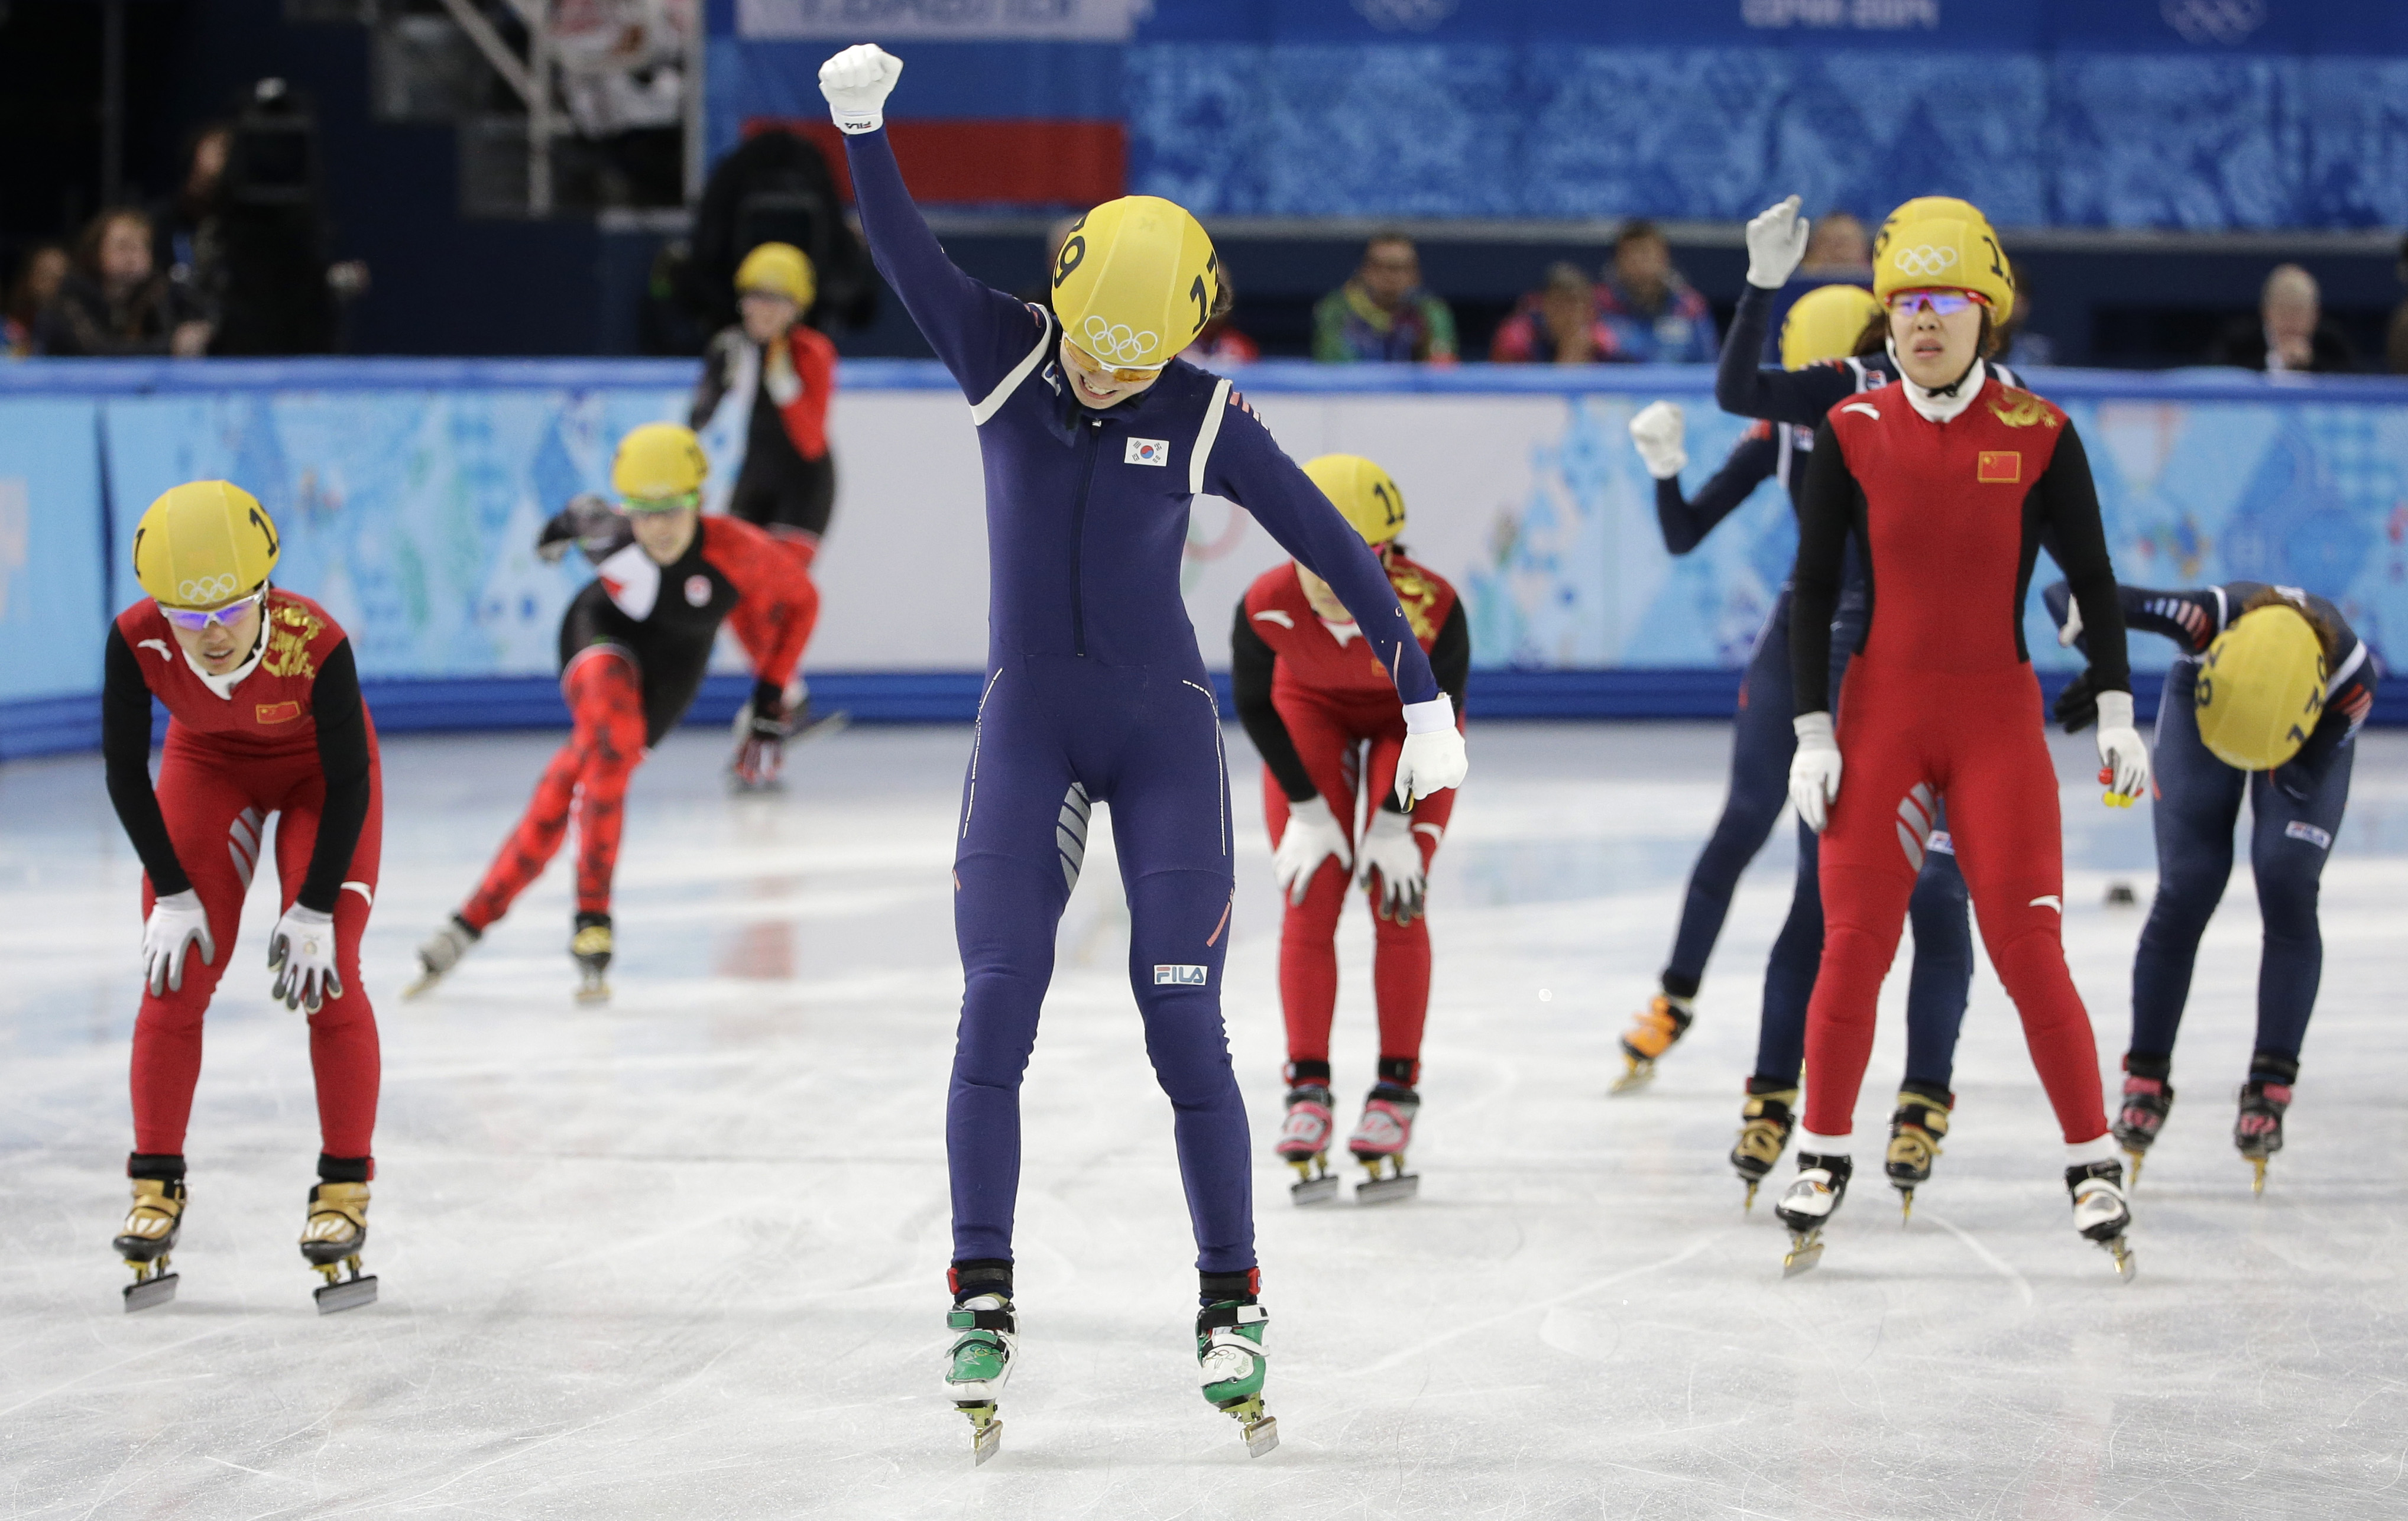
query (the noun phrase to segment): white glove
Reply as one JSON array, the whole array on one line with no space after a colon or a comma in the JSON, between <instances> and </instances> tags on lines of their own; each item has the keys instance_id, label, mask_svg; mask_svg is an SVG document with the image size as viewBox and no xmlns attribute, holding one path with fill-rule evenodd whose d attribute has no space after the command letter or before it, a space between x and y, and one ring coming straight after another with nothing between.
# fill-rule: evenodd
<instances>
[{"instance_id":1,"label":"white glove","mask_svg":"<svg viewBox=\"0 0 2408 1521\"><path fill-rule=\"evenodd\" d=\"M269 938L268 966L277 972L270 997L284 1002L289 1009L316 1013L326 999L342 997L344 990L335 968L336 940L332 915L305 908L296 904L285 911Z\"/></svg>"},{"instance_id":2,"label":"white glove","mask_svg":"<svg viewBox=\"0 0 2408 1521\"><path fill-rule=\"evenodd\" d=\"M1657 399L1634 415L1627 425L1635 446L1651 476L1658 480L1676 478L1686 466L1684 410L1676 404Z\"/></svg>"},{"instance_id":3,"label":"white glove","mask_svg":"<svg viewBox=\"0 0 2408 1521\"><path fill-rule=\"evenodd\" d=\"M824 63L818 74L823 95L828 100L835 123L846 135L858 135L879 130L882 125L882 105L899 79L903 63L873 44L859 44L844 50Z\"/></svg>"},{"instance_id":4,"label":"white glove","mask_svg":"<svg viewBox=\"0 0 2408 1521\"><path fill-rule=\"evenodd\" d=\"M213 965L215 949L206 912L194 890L189 888L181 892L158 897L144 925L143 948L146 979L150 993L155 997L180 991L184 953L196 940L202 963Z\"/></svg>"},{"instance_id":5,"label":"white glove","mask_svg":"<svg viewBox=\"0 0 2408 1521\"><path fill-rule=\"evenodd\" d=\"M1410 814L1375 808L1362 846L1358 877L1368 887L1378 877L1375 903L1377 912L1401 926L1410 924L1423 912L1426 883L1426 869Z\"/></svg>"},{"instance_id":6,"label":"white glove","mask_svg":"<svg viewBox=\"0 0 2408 1521\"><path fill-rule=\"evenodd\" d=\"M2069 600L2066 621L2058 631L2057 641L2060 647L2071 648L2081 635L2084 627L2079 602Z\"/></svg>"},{"instance_id":7,"label":"white glove","mask_svg":"<svg viewBox=\"0 0 2408 1521\"><path fill-rule=\"evenodd\" d=\"M1792 722L1798 743L1790 768L1789 794L1802 822L1818 834L1825 829L1841 783L1842 762L1836 741L1831 715L1826 711L1798 715Z\"/></svg>"},{"instance_id":8,"label":"white glove","mask_svg":"<svg viewBox=\"0 0 2408 1521\"><path fill-rule=\"evenodd\" d=\"M1326 799L1318 795L1302 802L1290 802L1290 817L1274 851L1274 879L1292 905L1301 904L1323 861L1335 857L1342 868L1352 868L1353 857L1347 835L1333 815Z\"/></svg>"},{"instance_id":9,"label":"white glove","mask_svg":"<svg viewBox=\"0 0 2408 1521\"><path fill-rule=\"evenodd\" d=\"M1799 215L1801 198L1794 194L1757 215L1746 224L1744 237L1749 258L1746 279L1751 285L1775 291L1784 285L1802 261L1811 223Z\"/></svg>"},{"instance_id":10,"label":"white glove","mask_svg":"<svg viewBox=\"0 0 2408 1521\"><path fill-rule=\"evenodd\" d=\"M1443 692L1426 702L1403 705L1408 733L1399 756L1396 783L1398 798L1408 810L1419 799L1461 783L1468 771L1468 757L1462 736L1457 730L1452 699Z\"/></svg>"},{"instance_id":11,"label":"white glove","mask_svg":"<svg viewBox=\"0 0 2408 1521\"><path fill-rule=\"evenodd\" d=\"M2100 691L2097 696L2098 722L2097 743L2101 768L2098 780L2109 789L2103 800L2110 807L2129 808L2148 787L2151 763L2134 723L2132 696L2127 691Z\"/></svg>"}]
</instances>

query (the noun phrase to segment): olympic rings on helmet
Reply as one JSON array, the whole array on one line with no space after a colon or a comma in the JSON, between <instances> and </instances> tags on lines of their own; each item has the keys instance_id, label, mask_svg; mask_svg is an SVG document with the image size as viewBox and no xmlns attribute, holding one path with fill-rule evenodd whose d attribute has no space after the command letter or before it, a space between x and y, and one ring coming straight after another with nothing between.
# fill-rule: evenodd
<instances>
[{"instance_id":1,"label":"olympic rings on helmet","mask_svg":"<svg viewBox=\"0 0 2408 1521\"><path fill-rule=\"evenodd\" d=\"M178 589L179 602L193 606L203 606L233 598L238 588L232 573L222 573L214 576L186 580L180 582Z\"/></svg>"},{"instance_id":2,"label":"olympic rings on helmet","mask_svg":"<svg viewBox=\"0 0 2408 1521\"><path fill-rule=\"evenodd\" d=\"M1958 253L1954 248L1927 245L1899 248L1891 256L1892 265L1904 275L1915 277L1935 277L1945 273L1958 263Z\"/></svg>"},{"instance_id":3,"label":"olympic rings on helmet","mask_svg":"<svg viewBox=\"0 0 2408 1521\"><path fill-rule=\"evenodd\" d=\"M1159 347L1159 336L1152 332L1136 332L1127 326L1111 324L1099 314L1090 314L1083 324L1081 346L1100 362L1126 365L1141 362Z\"/></svg>"}]
</instances>

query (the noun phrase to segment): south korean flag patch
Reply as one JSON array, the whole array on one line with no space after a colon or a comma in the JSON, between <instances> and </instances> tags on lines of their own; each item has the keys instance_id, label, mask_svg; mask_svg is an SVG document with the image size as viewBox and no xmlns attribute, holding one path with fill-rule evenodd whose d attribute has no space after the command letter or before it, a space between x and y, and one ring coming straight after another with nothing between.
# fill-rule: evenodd
<instances>
[{"instance_id":1,"label":"south korean flag patch","mask_svg":"<svg viewBox=\"0 0 2408 1521\"><path fill-rule=\"evenodd\" d=\"M1130 437L1125 442L1125 464L1167 467L1168 449L1168 441Z\"/></svg>"}]
</instances>

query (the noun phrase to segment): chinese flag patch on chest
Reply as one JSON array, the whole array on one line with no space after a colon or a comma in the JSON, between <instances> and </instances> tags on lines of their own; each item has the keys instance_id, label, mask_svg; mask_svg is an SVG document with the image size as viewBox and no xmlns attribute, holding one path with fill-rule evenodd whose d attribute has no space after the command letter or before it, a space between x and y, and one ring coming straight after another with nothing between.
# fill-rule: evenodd
<instances>
[{"instance_id":1,"label":"chinese flag patch on chest","mask_svg":"<svg viewBox=\"0 0 2408 1521\"><path fill-rule=\"evenodd\" d=\"M1977 483L2021 483L2021 452L2016 451L1981 451L1977 459Z\"/></svg>"},{"instance_id":2,"label":"chinese flag patch on chest","mask_svg":"<svg viewBox=\"0 0 2408 1521\"><path fill-rule=\"evenodd\" d=\"M255 704L255 720L262 725L270 725L295 721L303 715L299 701L289 700L271 703Z\"/></svg>"}]
</instances>

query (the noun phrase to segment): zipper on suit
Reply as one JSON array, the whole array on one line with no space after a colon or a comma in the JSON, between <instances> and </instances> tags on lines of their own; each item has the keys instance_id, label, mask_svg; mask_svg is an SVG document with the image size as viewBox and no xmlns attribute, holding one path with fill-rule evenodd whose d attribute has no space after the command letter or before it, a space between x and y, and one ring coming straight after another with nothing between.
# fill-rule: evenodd
<instances>
[{"instance_id":1,"label":"zipper on suit","mask_svg":"<svg viewBox=\"0 0 2408 1521\"><path fill-rule=\"evenodd\" d=\"M1098 450L1102 419L1090 419L1090 430L1086 439L1086 456L1073 518L1071 610L1075 655L1085 656L1082 589L1083 523Z\"/></svg>"}]
</instances>

